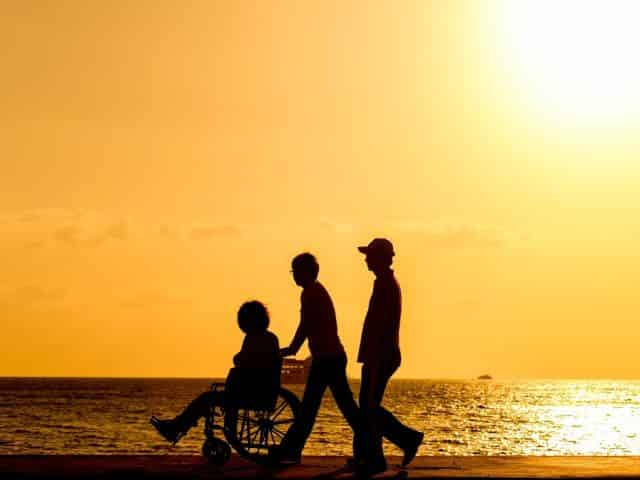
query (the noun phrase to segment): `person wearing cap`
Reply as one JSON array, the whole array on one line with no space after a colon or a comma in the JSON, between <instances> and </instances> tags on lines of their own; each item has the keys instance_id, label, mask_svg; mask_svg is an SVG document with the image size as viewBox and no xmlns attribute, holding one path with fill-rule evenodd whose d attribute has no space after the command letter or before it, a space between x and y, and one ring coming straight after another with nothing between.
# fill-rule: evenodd
<instances>
[{"instance_id":1,"label":"person wearing cap","mask_svg":"<svg viewBox=\"0 0 640 480\"><path fill-rule=\"evenodd\" d=\"M390 412L381 406L387 384L402 362L399 344L399 332L401 312L401 290L391 267L395 253L391 242L383 238L376 238L366 246L358 247L358 250L366 255L365 259L368 269L374 273L375 278L373 289L363 327L357 361L362 364L361 383L359 397L361 420L358 443L362 449L361 467L365 474L373 474L384 471L387 467L382 448L382 440L383 436L399 447L404 451L403 466L408 465L415 456L425 434L404 425Z\"/></svg>"}]
</instances>

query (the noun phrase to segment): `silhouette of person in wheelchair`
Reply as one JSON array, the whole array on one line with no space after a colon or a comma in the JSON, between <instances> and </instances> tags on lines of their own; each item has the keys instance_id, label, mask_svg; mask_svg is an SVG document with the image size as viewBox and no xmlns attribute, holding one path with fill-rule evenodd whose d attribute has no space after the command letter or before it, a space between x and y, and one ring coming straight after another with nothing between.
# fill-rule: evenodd
<instances>
[{"instance_id":1,"label":"silhouette of person in wheelchair","mask_svg":"<svg viewBox=\"0 0 640 480\"><path fill-rule=\"evenodd\" d=\"M150 422L165 439L175 445L201 418L205 418L205 440L202 451L213 463L222 464L230 457L229 445L214 436L216 431L222 431L226 439L239 454L259 463L269 463L271 448L278 445L295 419L299 406L298 397L280 386L281 361L278 338L269 329L269 315L265 306L257 300L243 303L238 312L238 325L245 335L241 350L233 357L234 367L230 371L225 383L214 383L211 389L199 395L178 415L171 419L162 419L152 416ZM216 417L224 417L224 427L216 424Z\"/></svg>"}]
</instances>

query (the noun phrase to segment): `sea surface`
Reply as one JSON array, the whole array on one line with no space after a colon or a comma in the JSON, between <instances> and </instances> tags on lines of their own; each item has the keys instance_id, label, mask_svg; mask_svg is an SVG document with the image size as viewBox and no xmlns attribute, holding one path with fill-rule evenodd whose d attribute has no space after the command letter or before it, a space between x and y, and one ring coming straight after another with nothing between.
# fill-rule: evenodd
<instances>
[{"instance_id":1,"label":"sea surface","mask_svg":"<svg viewBox=\"0 0 640 480\"><path fill-rule=\"evenodd\" d=\"M384 404L404 422L425 433L425 440L419 451L419 455L640 455L640 381L500 381L396 380L391 382L386 392ZM162 417L174 416L195 396L208 388L212 380L193 379L85 379L44 378L0 378L0 454L176 454L199 453L203 439L202 422L173 448L159 436L148 423L152 414ZM327 391L312 435L304 454L327 455L351 455L351 433ZM286 386L301 397L303 386ZM385 448L391 455L400 453L388 443ZM355 393L359 390L358 381L351 383Z\"/></svg>"}]
</instances>

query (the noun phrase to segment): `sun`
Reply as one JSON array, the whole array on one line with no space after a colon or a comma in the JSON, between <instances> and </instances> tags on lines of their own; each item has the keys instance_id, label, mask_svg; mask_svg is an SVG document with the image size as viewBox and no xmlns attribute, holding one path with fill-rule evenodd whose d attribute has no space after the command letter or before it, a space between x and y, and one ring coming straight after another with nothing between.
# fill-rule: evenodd
<instances>
[{"instance_id":1,"label":"sun","mask_svg":"<svg viewBox=\"0 0 640 480\"><path fill-rule=\"evenodd\" d=\"M622 125L640 114L640 0L504 0L500 4L498 21L494 24L502 66L502 73L517 90L520 101L555 121L575 125Z\"/></svg>"}]
</instances>

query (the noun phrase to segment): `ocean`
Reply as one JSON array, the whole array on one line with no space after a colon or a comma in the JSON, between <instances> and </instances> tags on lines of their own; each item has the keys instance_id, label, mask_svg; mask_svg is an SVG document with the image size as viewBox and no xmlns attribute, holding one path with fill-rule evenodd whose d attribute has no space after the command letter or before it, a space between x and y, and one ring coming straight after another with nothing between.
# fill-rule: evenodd
<instances>
[{"instance_id":1,"label":"ocean","mask_svg":"<svg viewBox=\"0 0 640 480\"><path fill-rule=\"evenodd\" d=\"M404 422L426 434L418 455L640 455L640 381L519 381L393 380L387 389L384 404ZM202 422L173 448L159 436L149 424L149 417L153 414L163 417L174 416L195 396L209 387L213 380L197 379L170 379L0 378L0 454L198 454L203 440ZM327 391L315 428L307 444L305 455L350 455L352 434ZM286 386L300 397L303 385ZM385 442L385 449L390 454L400 454L394 447ZM352 387L357 396L358 382L354 381Z\"/></svg>"}]
</instances>

